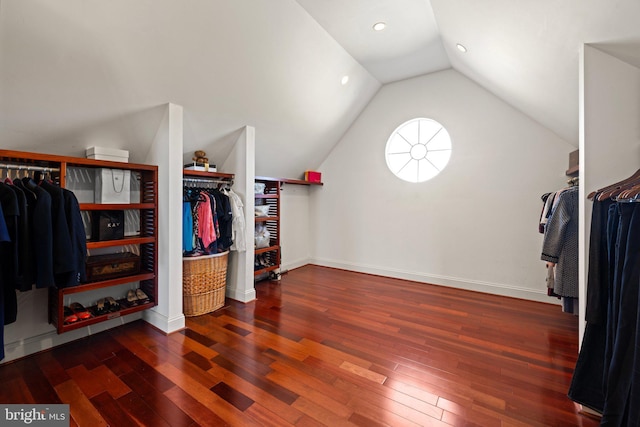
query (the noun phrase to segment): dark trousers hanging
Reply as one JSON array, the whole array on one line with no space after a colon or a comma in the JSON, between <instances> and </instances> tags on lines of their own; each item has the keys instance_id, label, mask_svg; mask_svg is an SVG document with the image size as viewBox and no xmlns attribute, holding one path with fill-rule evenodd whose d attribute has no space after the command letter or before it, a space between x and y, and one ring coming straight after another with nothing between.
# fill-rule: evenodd
<instances>
[{"instance_id":1,"label":"dark trousers hanging","mask_svg":"<svg viewBox=\"0 0 640 427\"><path fill-rule=\"evenodd\" d=\"M587 282L587 296L585 320L589 323L606 324L608 307L609 275L607 228L610 207L614 203L610 198L603 201L594 201L593 206L590 232L589 251L589 258Z\"/></svg>"},{"instance_id":2,"label":"dark trousers hanging","mask_svg":"<svg viewBox=\"0 0 640 427\"><path fill-rule=\"evenodd\" d=\"M630 405L628 413L628 423L629 427L640 427L640 309L636 321L635 352L631 390L629 399ZM639 295L638 304L640 308L640 297ZM637 285L640 287L640 281Z\"/></svg>"},{"instance_id":3,"label":"dark trousers hanging","mask_svg":"<svg viewBox=\"0 0 640 427\"><path fill-rule=\"evenodd\" d=\"M602 413L604 403L603 378L604 366L609 290L611 282L609 264L609 248L608 231L610 226L617 225L618 214L614 203L608 198L606 201L594 201L591 223L587 293L586 326L579 356L574 371L570 388L568 394L572 400ZM616 221L609 221L611 208L611 218Z\"/></svg>"},{"instance_id":4,"label":"dark trousers hanging","mask_svg":"<svg viewBox=\"0 0 640 427\"><path fill-rule=\"evenodd\" d=\"M640 239L636 236L640 236L640 209L636 203L623 203L618 205L620 216L616 249L616 272L613 285L609 319L613 324L608 327L607 348L605 358L605 401L601 423L602 426L624 426L628 425L630 410L640 403L630 401L632 374L636 354L635 350L636 328L638 313L638 303L640 276Z\"/></svg>"}]
</instances>

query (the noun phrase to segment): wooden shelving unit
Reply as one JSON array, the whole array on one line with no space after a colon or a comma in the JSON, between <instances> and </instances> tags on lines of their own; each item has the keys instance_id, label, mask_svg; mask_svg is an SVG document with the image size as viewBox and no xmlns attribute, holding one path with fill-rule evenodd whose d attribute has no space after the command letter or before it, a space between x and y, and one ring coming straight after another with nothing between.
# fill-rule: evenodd
<instances>
[{"instance_id":1,"label":"wooden shelving unit","mask_svg":"<svg viewBox=\"0 0 640 427\"><path fill-rule=\"evenodd\" d=\"M265 185L265 189L263 194L254 194L255 202L256 206L261 205L269 205L267 216L254 217L256 225L261 224L265 225L270 234L270 241L268 247L260 248L255 248L254 253L255 257L254 264L254 277L261 277L268 273L276 271L280 269L281 259L280 234L280 180L275 180L272 178L256 177L256 183L261 183Z\"/></svg>"},{"instance_id":2,"label":"wooden shelving unit","mask_svg":"<svg viewBox=\"0 0 640 427\"><path fill-rule=\"evenodd\" d=\"M49 322L55 326L58 333L62 333L147 309L157 305L158 286L157 269L157 245L158 239L157 196L158 166L98 160L6 150L0 150L0 161L28 171L30 167L48 168L56 169L50 178L62 187L66 189L68 169L76 167L89 169L108 168L130 170L140 181L140 199L128 204L110 204L80 203L80 211L109 210L139 210L139 219L140 231L138 236L131 236L123 239L103 241L87 241L87 249L107 248L128 245L138 245L140 258L141 272L128 276L82 284L64 288L50 287L48 308L49 312ZM85 320L80 320L68 324L64 324L64 301L66 296L135 282L139 282L139 286L149 298L149 302L131 306L126 305L126 299L120 299L120 310L101 315L95 315ZM85 307L91 311L92 307Z\"/></svg>"},{"instance_id":3,"label":"wooden shelving unit","mask_svg":"<svg viewBox=\"0 0 640 427\"><path fill-rule=\"evenodd\" d=\"M255 277L262 277L267 273L274 271L279 273L281 262L281 256L280 227L281 189L283 184L289 184L313 186L322 186L323 182L312 182L298 179L280 178L261 176L255 176L255 182L264 183L266 187L265 194L254 194L256 205L263 204L269 204L269 215L265 217L255 217L256 224L262 223L266 223L271 235L270 247L255 249ZM267 260L268 267L257 268L261 257Z\"/></svg>"}]
</instances>

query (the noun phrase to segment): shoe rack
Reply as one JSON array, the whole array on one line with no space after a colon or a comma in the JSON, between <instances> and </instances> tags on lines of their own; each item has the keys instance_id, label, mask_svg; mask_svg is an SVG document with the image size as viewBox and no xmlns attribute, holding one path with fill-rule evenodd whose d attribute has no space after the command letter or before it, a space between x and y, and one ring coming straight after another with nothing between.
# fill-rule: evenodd
<instances>
[{"instance_id":1,"label":"shoe rack","mask_svg":"<svg viewBox=\"0 0 640 427\"><path fill-rule=\"evenodd\" d=\"M49 322L54 325L59 334L151 308L158 304L157 251L158 235L157 202L158 166L118 162L6 150L0 150L0 161L26 171L49 167L52 171L51 180L62 188L67 188L67 178L70 170L77 167L90 172L99 168L105 168L129 170L139 183L139 198L124 204L83 203L78 196L81 212L88 213L101 210L121 210L134 212L139 220L139 228L134 235L128 235L121 239L97 241L87 240L86 244L88 252L97 249L109 248L116 252L121 248L131 248L139 254L140 268L136 273L127 276L95 281L65 288L50 287L48 304ZM148 298L129 303L124 295L119 295L117 308L100 315L96 305L85 306L90 313L90 317L65 324L65 308L75 295L107 288L121 289L115 287L128 284L142 291Z\"/></svg>"}]
</instances>

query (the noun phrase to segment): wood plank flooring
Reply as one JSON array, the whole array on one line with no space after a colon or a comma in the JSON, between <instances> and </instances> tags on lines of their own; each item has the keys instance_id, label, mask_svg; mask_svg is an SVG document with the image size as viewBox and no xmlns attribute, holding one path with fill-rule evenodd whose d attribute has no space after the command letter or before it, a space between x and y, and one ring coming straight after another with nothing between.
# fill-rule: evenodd
<instances>
[{"instance_id":1,"label":"wood plank flooring","mask_svg":"<svg viewBox=\"0 0 640 427\"><path fill-rule=\"evenodd\" d=\"M596 426L600 423L578 413L578 407L566 397L577 354L577 319L555 306L307 265L285 274L280 282L262 282L256 285L258 300L247 304L230 301L215 313L187 319L187 329L167 336L139 321L23 359L0 366L0 403L70 403L72 425L85 426L369 426Z\"/></svg>"}]
</instances>

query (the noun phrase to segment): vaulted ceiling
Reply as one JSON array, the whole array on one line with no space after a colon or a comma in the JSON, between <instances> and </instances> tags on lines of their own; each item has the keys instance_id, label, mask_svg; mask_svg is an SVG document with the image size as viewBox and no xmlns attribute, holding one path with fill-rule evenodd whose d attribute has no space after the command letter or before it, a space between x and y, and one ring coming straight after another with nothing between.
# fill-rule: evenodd
<instances>
[{"instance_id":1,"label":"vaulted ceiling","mask_svg":"<svg viewBox=\"0 0 640 427\"><path fill-rule=\"evenodd\" d=\"M256 127L256 170L259 174L295 177L320 163L383 84L452 67L573 144L578 145L578 104L579 48L587 42L640 67L640 3L635 0L393 0L186 0L0 0L0 145L4 148L82 156L85 148L93 145L130 149L132 161L143 160L163 116L162 105L170 101L185 107L184 148L187 158L195 149L206 149L215 162L245 124ZM386 21L387 29L377 32L372 29L374 22ZM466 54L456 49L457 42L467 47ZM344 75L350 76L347 85L340 82Z\"/></svg>"}]
</instances>

